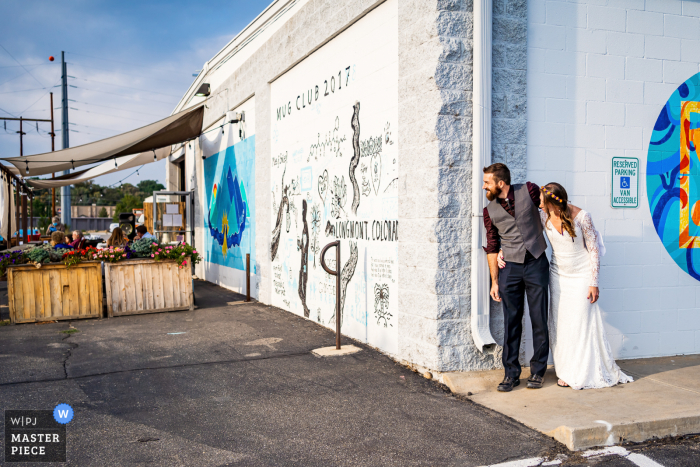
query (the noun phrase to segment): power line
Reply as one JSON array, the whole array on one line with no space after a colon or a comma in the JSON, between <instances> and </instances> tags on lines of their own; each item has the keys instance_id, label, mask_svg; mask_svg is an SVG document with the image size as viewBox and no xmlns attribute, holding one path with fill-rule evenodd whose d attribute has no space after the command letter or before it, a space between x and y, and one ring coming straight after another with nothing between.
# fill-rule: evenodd
<instances>
[{"instance_id":1,"label":"power line","mask_svg":"<svg viewBox=\"0 0 700 467\"><path fill-rule=\"evenodd\" d=\"M94 67L72 62L66 62L73 66L77 66L83 68L93 69L101 71L105 71L111 73L120 74L126 76L132 77L136 76L137 77L141 77L149 79L156 79L151 76L137 74L131 73L127 73L118 71L108 70L107 69ZM162 79L157 77L157 81L161 81L179 85L183 84L174 81Z\"/></svg>"},{"instance_id":2,"label":"power line","mask_svg":"<svg viewBox=\"0 0 700 467\"><path fill-rule=\"evenodd\" d=\"M68 107L72 110L99 115L118 118L132 120L136 121L152 123L150 120L136 119L128 117L111 114L107 114L96 112L86 110L72 107Z\"/></svg>"},{"instance_id":3,"label":"power line","mask_svg":"<svg viewBox=\"0 0 700 467\"><path fill-rule=\"evenodd\" d=\"M8 115L12 115L10 116L17 118L17 116L1 108L0 109L0 110L8 114Z\"/></svg>"},{"instance_id":4,"label":"power line","mask_svg":"<svg viewBox=\"0 0 700 467\"><path fill-rule=\"evenodd\" d=\"M71 86L75 88L93 92L113 95L134 100L144 100L166 104L172 105L172 103L168 102L151 99L143 98L136 98L128 95L102 91L81 87L75 86Z\"/></svg>"},{"instance_id":5,"label":"power line","mask_svg":"<svg viewBox=\"0 0 700 467\"><path fill-rule=\"evenodd\" d=\"M116 110L119 110L128 112L152 116L162 118L166 118L162 115L152 114L144 112L136 111L127 109L111 107L112 106L107 106L78 101L72 100L70 99L68 100L76 103L95 106L105 108Z\"/></svg>"},{"instance_id":6,"label":"power line","mask_svg":"<svg viewBox=\"0 0 700 467\"><path fill-rule=\"evenodd\" d=\"M98 81L94 80L84 79L86 78L71 77L71 78L88 82L93 83L108 85L118 87L135 90L146 92L153 94L158 94L173 97L179 98L180 96L173 95L149 90L127 86L119 85L111 83Z\"/></svg>"},{"instance_id":7,"label":"power line","mask_svg":"<svg viewBox=\"0 0 700 467\"><path fill-rule=\"evenodd\" d=\"M22 90L12 91L0 92L0 94L5 94L16 93L33 91L37 90L41 90L52 89L50 88L43 87L41 88L35 88Z\"/></svg>"},{"instance_id":8,"label":"power line","mask_svg":"<svg viewBox=\"0 0 700 467\"><path fill-rule=\"evenodd\" d=\"M1 43L0 46L9 56L14 60L31 76L41 85L44 86L31 72L14 57Z\"/></svg>"},{"instance_id":9,"label":"power line","mask_svg":"<svg viewBox=\"0 0 700 467\"><path fill-rule=\"evenodd\" d=\"M55 85L54 85L41 96L37 100L24 110L25 111L20 112L20 115L27 111L28 110L46 96Z\"/></svg>"},{"instance_id":10,"label":"power line","mask_svg":"<svg viewBox=\"0 0 700 467\"><path fill-rule=\"evenodd\" d=\"M97 57L71 52L65 52L68 54L86 57L86 58L90 58L114 63L118 63L135 66L142 67L146 67L147 65L130 62L119 61L111 59L108 59ZM168 73L172 73L173 71L172 69L158 68L151 68L161 70Z\"/></svg>"}]
</instances>

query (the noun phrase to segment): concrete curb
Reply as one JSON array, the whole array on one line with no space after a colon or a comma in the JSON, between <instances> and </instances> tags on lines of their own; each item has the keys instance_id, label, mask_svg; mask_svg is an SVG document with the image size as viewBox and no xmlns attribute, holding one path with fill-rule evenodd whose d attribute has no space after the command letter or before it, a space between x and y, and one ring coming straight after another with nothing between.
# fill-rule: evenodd
<instances>
[{"instance_id":1,"label":"concrete curb","mask_svg":"<svg viewBox=\"0 0 700 467\"><path fill-rule=\"evenodd\" d=\"M700 433L700 407L698 395L672 384L661 384L648 377L642 377L637 382L609 388L579 391L556 388L556 377L551 369L546 373L544 389L532 390L517 388L512 393L497 393L496 388L503 376L502 370L490 371L454 373L441 373L440 378L453 393L468 396L473 402L505 415L564 444L570 450L574 451L629 442L641 442L655 438ZM689 371L697 371L697 367L673 370L690 376ZM670 378L675 373L663 373ZM521 385L527 376L523 375L521 379Z\"/></svg>"},{"instance_id":2,"label":"concrete curb","mask_svg":"<svg viewBox=\"0 0 700 467\"><path fill-rule=\"evenodd\" d=\"M572 451L581 450L599 446L609 446L629 442L642 442L650 439L689 434L700 432L700 414L686 417L674 417L666 419L643 421L613 425L609 428L602 424L597 426L583 426L577 427L561 426L554 430L544 433L565 445Z\"/></svg>"}]
</instances>

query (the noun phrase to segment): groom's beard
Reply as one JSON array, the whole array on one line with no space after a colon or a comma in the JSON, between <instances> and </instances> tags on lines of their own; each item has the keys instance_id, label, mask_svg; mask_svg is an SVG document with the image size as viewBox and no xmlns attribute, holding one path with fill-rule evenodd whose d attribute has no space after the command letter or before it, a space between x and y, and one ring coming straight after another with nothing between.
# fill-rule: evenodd
<instances>
[{"instance_id":1,"label":"groom's beard","mask_svg":"<svg viewBox=\"0 0 700 467\"><path fill-rule=\"evenodd\" d=\"M498 191L487 190L486 192L486 196L489 201L492 201L498 197L499 193Z\"/></svg>"}]
</instances>

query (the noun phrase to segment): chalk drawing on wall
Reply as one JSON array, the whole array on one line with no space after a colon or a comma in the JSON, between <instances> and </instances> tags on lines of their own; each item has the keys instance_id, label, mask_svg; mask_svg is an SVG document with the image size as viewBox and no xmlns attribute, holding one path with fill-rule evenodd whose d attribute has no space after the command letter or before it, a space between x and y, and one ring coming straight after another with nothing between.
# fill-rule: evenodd
<instances>
[{"instance_id":1,"label":"chalk drawing on wall","mask_svg":"<svg viewBox=\"0 0 700 467\"><path fill-rule=\"evenodd\" d=\"M700 144L700 73L691 77L677 88L663 107L655 123L649 146L646 170L647 196L655 229L665 248L672 258L684 271L697 280L700 280L700 160L698 156L698 148Z\"/></svg>"},{"instance_id":2,"label":"chalk drawing on wall","mask_svg":"<svg viewBox=\"0 0 700 467\"><path fill-rule=\"evenodd\" d=\"M344 334L367 342L389 353L398 353L396 317L398 298L395 266L398 255L398 192L391 186L398 187L398 145L391 139L398 120L398 59L397 1L388 0L271 84L272 130L275 137L271 142L272 209L270 215L272 226L270 247L273 273L272 304L331 327L335 326L335 302L339 295L341 329ZM340 272L340 287L336 290L336 279L317 266L322 248L335 240L340 240L341 259L338 265L332 252L326 256L327 267ZM379 276L370 278L370 261L381 262ZM375 308L375 282L385 287ZM376 34L386 38L377 45Z\"/></svg>"},{"instance_id":3,"label":"chalk drawing on wall","mask_svg":"<svg viewBox=\"0 0 700 467\"><path fill-rule=\"evenodd\" d=\"M209 197L207 201L207 212L205 220L206 242L205 261L245 271L245 254L251 254L251 265L255 260L255 232L254 228L255 209L254 196L255 162L255 137L252 136L208 157L203 162L205 185Z\"/></svg>"}]
</instances>

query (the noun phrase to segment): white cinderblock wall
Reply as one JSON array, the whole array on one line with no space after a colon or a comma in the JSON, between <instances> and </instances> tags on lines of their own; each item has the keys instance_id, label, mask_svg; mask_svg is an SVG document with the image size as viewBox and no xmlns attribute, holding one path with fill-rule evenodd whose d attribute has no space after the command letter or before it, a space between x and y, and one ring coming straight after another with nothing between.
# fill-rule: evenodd
<instances>
[{"instance_id":1,"label":"white cinderblock wall","mask_svg":"<svg viewBox=\"0 0 700 467\"><path fill-rule=\"evenodd\" d=\"M607 252L602 261L600 302L609 339L617 358L631 358L700 352L700 283L681 270L668 255L654 229L646 196L646 153L654 123L662 107L677 86L699 71L700 53L700 2L671 0L594 0L573 2L541 0L528 0L528 70L527 79L528 131L528 180L542 184L556 180L565 186L573 203L591 212L596 227L604 234ZM616 156L638 157L640 161L639 207L635 209L614 209L610 207L611 159Z\"/></svg>"}]
</instances>

